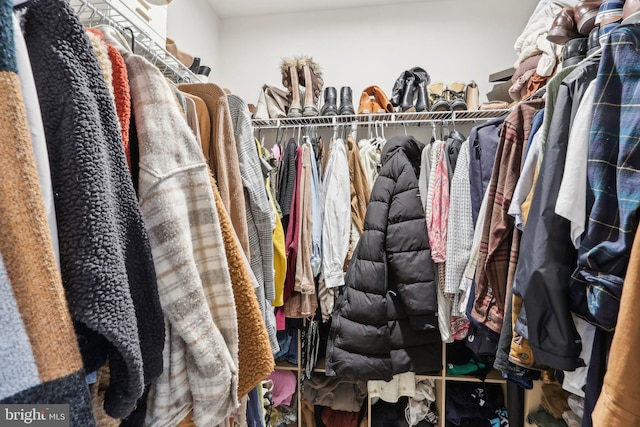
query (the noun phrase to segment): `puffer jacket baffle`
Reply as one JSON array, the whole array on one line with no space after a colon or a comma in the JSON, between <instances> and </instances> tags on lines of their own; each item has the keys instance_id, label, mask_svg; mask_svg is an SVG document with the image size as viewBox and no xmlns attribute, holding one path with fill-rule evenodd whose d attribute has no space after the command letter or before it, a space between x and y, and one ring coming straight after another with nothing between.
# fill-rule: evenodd
<instances>
[{"instance_id":1,"label":"puffer jacket baffle","mask_svg":"<svg viewBox=\"0 0 640 427\"><path fill-rule=\"evenodd\" d=\"M373 187L370 203L365 216L364 231L347 270L344 292L339 298L332 316L332 323L327 352L327 374L364 380L391 380L393 375L404 372L428 373L441 370L441 347L436 314L437 308L435 269L431 257L425 217L419 193L418 182L421 154L424 144L409 136L394 137L385 144L382 154L382 169Z\"/></svg>"}]
</instances>

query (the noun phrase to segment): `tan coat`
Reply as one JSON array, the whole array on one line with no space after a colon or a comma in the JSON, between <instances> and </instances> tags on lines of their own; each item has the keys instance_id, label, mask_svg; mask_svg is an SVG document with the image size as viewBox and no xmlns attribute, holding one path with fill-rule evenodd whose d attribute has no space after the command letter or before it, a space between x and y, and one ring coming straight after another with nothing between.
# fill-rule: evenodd
<instances>
[{"instance_id":1,"label":"tan coat","mask_svg":"<svg viewBox=\"0 0 640 427\"><path fill-rule=\"evenodd\" d=\"M223 89L212 83L189 83L178 85L181 91L197 96L204 101L209 112L211 127L211 133L209 149L205 156L217 182L219 191L226 209L230 215L231 221L246 255L250 257L248 230L243 185L241 177L232 121L227 96ZM207 138L201 134L201 138Z\"/></svg>"}]
</instances>

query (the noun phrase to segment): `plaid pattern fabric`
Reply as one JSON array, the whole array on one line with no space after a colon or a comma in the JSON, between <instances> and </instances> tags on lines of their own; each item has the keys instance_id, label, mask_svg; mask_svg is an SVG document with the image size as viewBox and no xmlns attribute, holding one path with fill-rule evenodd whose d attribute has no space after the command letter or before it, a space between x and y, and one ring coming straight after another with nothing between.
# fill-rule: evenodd
<instances>
[{"instance_id":1,"label":"plaid pattern fabric","mask_svg":"<svg viewBox=\"0 0 640 427\"><path fill-rule=\"evenodd\" d=\"M475 320L485 324L495 332L500 333L503 319L508 276L511 260L511 248L514 218L507 214L519 176L525 143L528 139L534 115L544 104L544 100L534 100L519 104L504 121L496 154L496 159L489 187L487 210L484 223L476 274L476 293L472 315Z\"/></svg>"},{"instance_id":2,"label":"plaid pattern fabric","mask_svg":"<svg viewBox=\"0 0 640 427\"><path fill-rule=\"evenodd\" d=\"M468 140L461 146L456 168L451 182L450 207L448 222L448 233L446 245L446 270L445 293L458 293L466 265L469 260L474 232L472 220L472 210L470 193Z\"/></svg>"},{"instance_id":3,"label":"plaid pattern fabric","mask_svg":"<svg viewBox=\"0 0 640 427\"><path fill-rule=\"evenodd\" d=\"M640 52L640 29L635 26L623 26L611 32L603 47L602 56L596 79L595 97L589 147L587 172L588 176L587 203L588 219L578 254L578 266L572 277L571 290L571 309L578 315L607 330L613 329L616 323L623 281L628 266L631 247L638 225L640 202L640 138L638 131L640 127Z\"/></svg>"},{"instance_id":4,"label":"plaid pattern fabric","mask_svg":"<svg viewBox=\"0 0 640 427\"><path fill-rule=\"evenodd\" d=\"M249 238L251 267L260 285L264 287L265 298L269 301L275 300L272 226L271 215L271 208L267 196L266 187L254 138L250 115L247 105L242 99L235 95L229 95L228 99L231 116L234 128L236 145L244 191Z\"/></svg>"},{"instance_id":5,"label":"plaid pattern fabric","mask_svg":"<svg viewBox=\"0 0 640 427\"><path fill-rule=\"evenodd\" d=\"M150 391L146 426L177 425L193 408L193 419L199 425L212 425L228 416L237 405L237 380L238 344L237 321L229 271L208 170L200 147L174 101L170 88L161 73L142 57L126 52L125 59L128 69L140 148L139 196L142 215L148 230L157 277L159 295L165 317L166 334L163 355L163 372Z\"/></svg>"}]
</instances>

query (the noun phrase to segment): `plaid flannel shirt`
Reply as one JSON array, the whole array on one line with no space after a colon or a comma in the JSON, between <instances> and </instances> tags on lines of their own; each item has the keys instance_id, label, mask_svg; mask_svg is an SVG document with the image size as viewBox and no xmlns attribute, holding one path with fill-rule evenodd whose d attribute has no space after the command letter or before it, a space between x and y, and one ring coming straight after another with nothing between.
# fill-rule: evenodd
<instances>
[{"instance_id":1,"label":"plaid flannel shirt","mask_svg":"<svg viewBox=\"0 0 640 427\"><path fill-rule=\"evenodd\" d=\"M578 267L573 273L571 287L571 308L576 314L609 331L615 327L624 277L628 266L631 247L637 227L640 204L640 149L640 91L640 29L635 26L622 26L612 31L603 45L602 56L596 79L596 91L590 137L587 172L588 176L587 203L588 219L578 255Z\"/></svg>"}]
</instances>

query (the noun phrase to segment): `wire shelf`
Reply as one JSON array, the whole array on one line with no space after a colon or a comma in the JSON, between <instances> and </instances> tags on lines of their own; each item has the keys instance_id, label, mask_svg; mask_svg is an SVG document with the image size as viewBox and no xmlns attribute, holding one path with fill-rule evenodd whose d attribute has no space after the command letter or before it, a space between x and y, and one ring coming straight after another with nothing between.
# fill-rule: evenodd
<instances>
[{"instance_id":1,"label":"wire shelf","mask_svg":"<svg viewBox=\"0 0 640 427\"><path fill-rule=\"evenodd\" d=\"M323 116L292 118L253 119L252 122L255 129L267 129L309 127L334 127L344 125L355 125L359 126L381 124L388 126L418 126L433 123L439 124L465 122L477 122L500 117L512 111L506 108L499 110L473 110L457 111L398 113L362 114L355 115Z\"/></svg>"},{"instance_id":2,"label":"wire shelf","mask_svg":"<svg viewBox=\"0 0 640 427\"><path fill-rule=\"evenodd\" d=\"M67 0L76 13L81 23L86 26L108 25L120 31L131 44L131 34L133 34L135 53L144 57L156 66L166 78L177 84L199 81L196 75L172 55L163 47L158 45L152 38L122 14L110 0Z\"/></svg>"}]
</instances>

